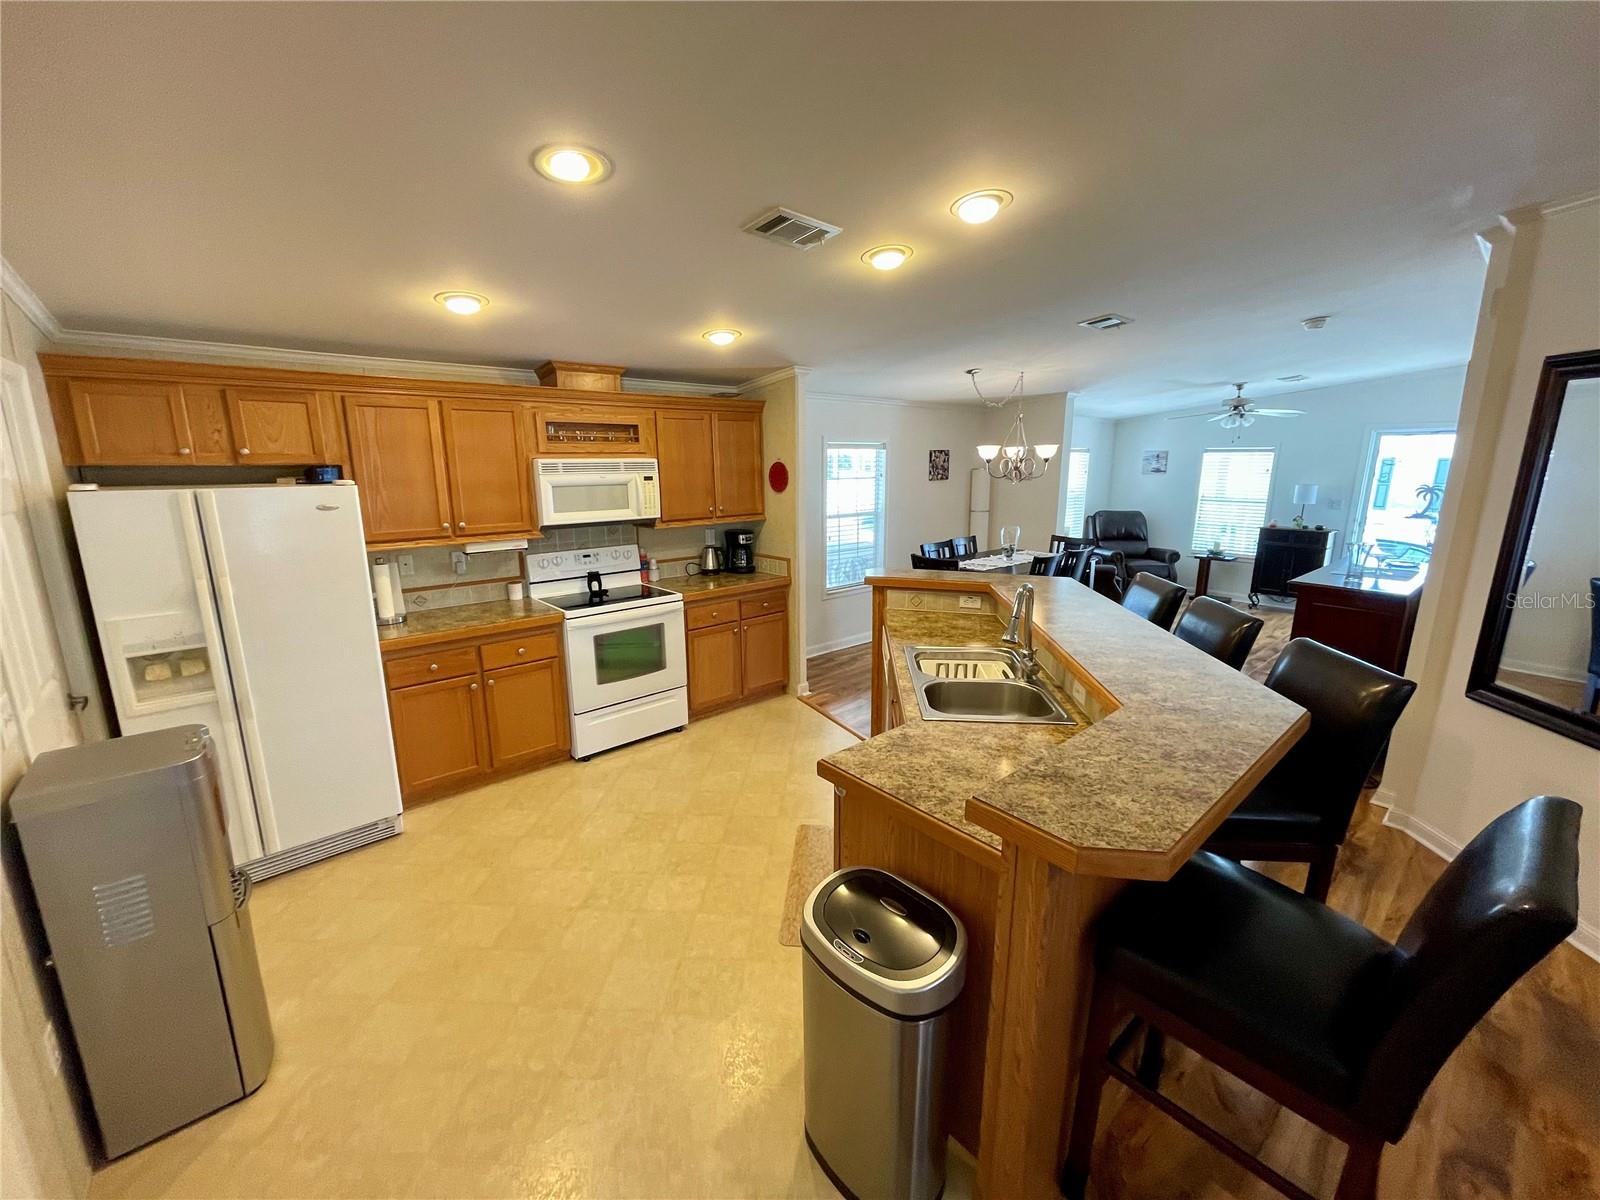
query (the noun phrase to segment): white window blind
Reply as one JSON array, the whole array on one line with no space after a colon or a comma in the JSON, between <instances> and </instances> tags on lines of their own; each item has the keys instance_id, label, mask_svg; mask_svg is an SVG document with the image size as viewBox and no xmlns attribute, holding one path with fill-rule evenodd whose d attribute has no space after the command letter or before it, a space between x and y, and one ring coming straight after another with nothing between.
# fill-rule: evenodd
<instances>
[{"instance_id":1,"label":"white window blind","mask_svg":"<svg viewBox=\"0 0 1600 1200\"><path fill-rule=\"evenodd\" d=\"M883 567L886 449L884 443L830 442L825 443L824 466L825 515L825 587L830 590L862 585L868 572Z\"/></svg>"},{"instance_id":2,"label":"white window blind","mask_svg":"<svg viewBox=\"0 0 1600 1200\"><path fill-rule=\"evenodd\" d=\"M1197 553L1203 553L1219 543L1225 553L1253 557L1260 527L1265 524L1275 453L1272 449L1228 449L1207 449L1203 454L1192 548Z\"/></svg>"},{"instance_id":3,"label":"white window blind","mask_svg":"<svg viewBox=\"0 0 1600 1200\"><path fill-rule=\"evenodd\" d=\"M1090 459L1090 450L1082 448L1074 448L1069 451L1066 468L1066 493L1062 523L1062 531L1069 537L1081 537L1085 516L1086 496Z\"/></svg>"}]
</instances>

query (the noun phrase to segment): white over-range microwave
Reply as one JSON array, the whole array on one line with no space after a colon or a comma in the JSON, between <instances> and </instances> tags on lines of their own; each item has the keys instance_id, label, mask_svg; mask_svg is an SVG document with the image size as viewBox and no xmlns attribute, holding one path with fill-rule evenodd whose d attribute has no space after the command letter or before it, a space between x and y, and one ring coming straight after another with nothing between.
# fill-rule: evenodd
<instances>
[{"instance_id":1,"label":"white over-range microwave","mask_svg":"<svg viewBox=\"0 0 1600 1200\"><path fill-rule=\"evenodd\" d=\"M568 458L537 458L533 460L533 479L538 498L541 526L624 522L659 519L660 509L657 459Z\"/></svg>"}]
</instances>

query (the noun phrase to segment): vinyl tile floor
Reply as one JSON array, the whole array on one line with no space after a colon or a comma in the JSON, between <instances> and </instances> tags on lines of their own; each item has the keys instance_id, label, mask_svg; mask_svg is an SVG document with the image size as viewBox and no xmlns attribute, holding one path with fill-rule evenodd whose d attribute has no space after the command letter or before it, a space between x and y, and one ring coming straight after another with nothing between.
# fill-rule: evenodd
<instances>
[{"instance_id":1,"label":"vinyl tile floor","mask_svg":"<svg viewBox=\"0 0 1600 1200\"><path fill-rule=\"evenodd\" d=\"M800 952L777 941L797 824L831 821L831 789L815 775L816 759L852 741L851 734L792 697L778 697L582 763L566 762L407 811L403 835L260 884L252 899L253 922L278 1045L269 1078L257 1094L98 1171L92 1197L835 1197L803 1143Z\"/></svg>"}]
</instances>

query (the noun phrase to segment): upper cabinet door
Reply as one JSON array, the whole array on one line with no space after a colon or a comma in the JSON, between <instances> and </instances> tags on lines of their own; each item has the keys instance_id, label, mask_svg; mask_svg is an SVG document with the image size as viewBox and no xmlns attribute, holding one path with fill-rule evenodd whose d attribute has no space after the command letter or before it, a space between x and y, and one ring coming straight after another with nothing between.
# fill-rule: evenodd
<instances>
[{"instance_id":1,"label":"upper cabinet door","mask_svg":"<svg viewBox=\"0 0 1600 1200\"><path fill-rule=\"evenodd\" d=\"M84 463L94 465L188 465L194 462L194 452L181 385L174 383L127 381L69 380L68 388L74 422Z\"/></svg>"},{"instance_id":2,"label":"upper cabinet door","mask_svg":"<svg viewBox=\"0 0 1600 1200\"><path fill-rule=\"evenodd\" d=\"M328 461L328 442L322 424L322 396L315 391L271 388L230 388L225 392L238 463L243 465L316 464Z\"/></svg>"},{"instance_id":3,"label":"upper cabinet door","mask_svg":"<svg viewBox=\"0 0 1600 1200\"><path fill-rule=\"evenodd\" d=\"M656 438L660 480L661 522L714 520L716 515L712 414L705 411L675 411L662 409L656 414Z\"/></svg>"},{"instance_id":4,"label":"upper cabinet door","mask_svg":"<svg viewBox=\"0 0 1600 1200\"><path fill-rule=\"evenodd\" d=\"M364 395L345 397L352 474L360 489L365 536L368 542L414 541L449 537L453 529L446 479L446 457L439 402L433 399L400 395Z\"/></svg>"},{"instance_id":5,"label":"upper cabinet door","mask_svg":"<svg viewBox=\"0 0 1600 1200\"><path fill-rule=\"evenodd\" d=\"M443 418L456 534L479 535L532 532L534 524L530 484L531 457L528 451L522 405L509 402L458 400L443 401Z\"/></svg>"},{"instance_id":6,"label":"upper cabinet door","mask_svg":"<svg viewBox=\"0 0 1600 1200\"><path fill-rule=\"evenodd\" d=\"M763 469L760 414L717 412L714 419L716 474L716 516L719 521L761 517L764 513Z\"/></svg>"}]
</instances>

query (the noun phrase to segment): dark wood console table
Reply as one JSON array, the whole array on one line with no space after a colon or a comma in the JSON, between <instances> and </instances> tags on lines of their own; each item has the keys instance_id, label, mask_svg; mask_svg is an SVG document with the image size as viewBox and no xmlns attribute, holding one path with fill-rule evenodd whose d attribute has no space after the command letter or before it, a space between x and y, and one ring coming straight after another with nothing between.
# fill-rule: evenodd
<instances>
[{"instance_id":1,"label":"dark wood console table","mask_svg":"<svg viewBox=\"0 0 1600 1200\"><path fill-rule=\"evenodd\" d=\"M1344 565L1327 565L1288 582L1296 601L1291 637L1308 637L1398 674L1403 673L1426 575L1426 566L1407 578L1393 577L1377 569L1351 575Z\"/></svg>"}]
</instances>

